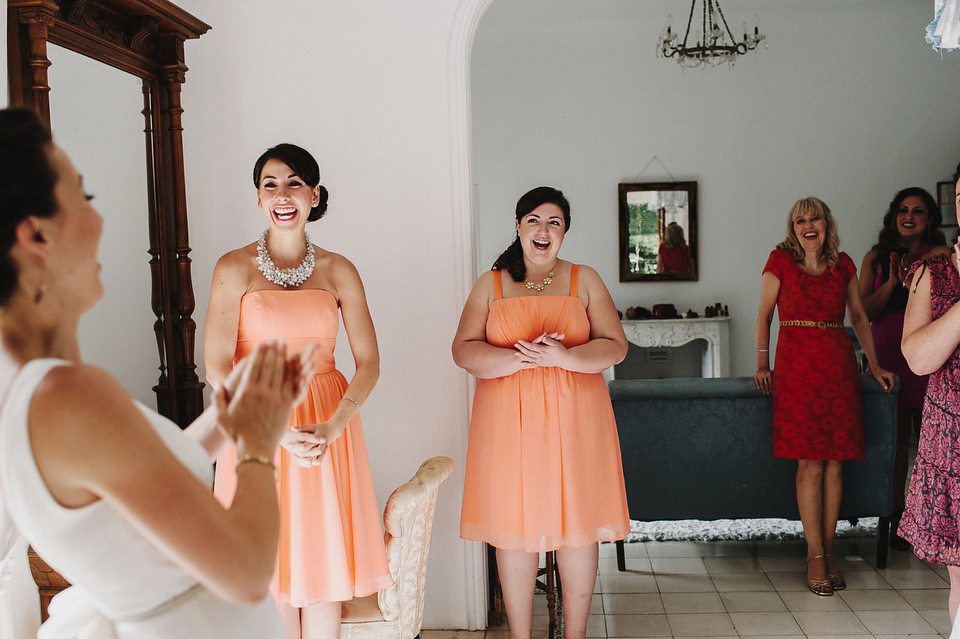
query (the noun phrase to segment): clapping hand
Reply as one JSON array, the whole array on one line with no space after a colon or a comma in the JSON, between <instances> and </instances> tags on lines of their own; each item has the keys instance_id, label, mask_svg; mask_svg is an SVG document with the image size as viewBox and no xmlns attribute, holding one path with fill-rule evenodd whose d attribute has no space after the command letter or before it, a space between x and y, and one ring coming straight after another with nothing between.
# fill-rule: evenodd
<instances>
[{"instance_id":1,"label":"clapping hand","mask_svg":"<svg viewBox=\"0 0 960 639\"><path fill-rule=\"evenodd\" d=\"M319 348L319 344L313 343L308 346L292 357L287 362L287 368L286 373L293 380L295 396L293 402L294 407L298 406L305 398L309 383L315 372L317 355Z\"/></svg>"},{"instance_id":2,"label":"clapping hand","mask_svg":"<svg viewBox=\"0 0 960 639\"><path fill-rule=\"evenodd\" d=\"M909 266L909 259L905 256L901 258L900 254L894 251L891 251L889 261L889 270L888 279L892 279L896 283L902 282Z\"/></svg>"},{"instance_id":3,"label":"clapping hand","mask_svg":"<svg viewBox=\"0 0 960 639\"><path fill-rule=\"evenodd\" d=\"M521 368L535 368L541 366L562 366L563 360L567 350L562 343L566 334L554 332L543 334L531 341L520 340L515 344L516 356L521 360Z\"/></svg>"},{"instance_id":4,"label":"clapping hand","mask_svg":"<svg viewBox=\"0 0 960 639\"><path fill-rule=\"evenodd\" d=\"M239 450L253 451L271 456L288 423L294 398L301 382L300 374L302 367L298 364L288 365L285 344L274 341L260 343L252 354L240 362L225 382L215 390L213 399L217 409L218 425L237 446ZM296 371L287 372L291 365Z\"/></svg>"}]
</instances>

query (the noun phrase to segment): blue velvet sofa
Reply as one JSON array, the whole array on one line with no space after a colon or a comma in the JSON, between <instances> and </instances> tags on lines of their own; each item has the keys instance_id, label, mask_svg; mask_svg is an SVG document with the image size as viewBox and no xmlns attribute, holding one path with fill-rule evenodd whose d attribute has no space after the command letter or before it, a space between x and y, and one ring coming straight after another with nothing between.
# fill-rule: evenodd
<instances>
[{"instance_id":1,"label":"blue velvet sofa","mask_svg":"<svg viewBox=\"0 0 960 639\"><path fill-rule=\"evenodd\" d=\"M617 422L630 518L642 521L697 519L780 518L799 520L795 489L796 461L773 458L771 400L754 387L753 378L726 378L638 380L612 380L608 385ZM879 516L877 565L882 569L886 565L890 515L894 515L892 470L896 443L896 392L884 393L881 385L869 375L860 376L867 459L844 463L844 485L840 519ZM618 542L619 570L625 570L622 542Z\"/></svg>"}]
</instances>

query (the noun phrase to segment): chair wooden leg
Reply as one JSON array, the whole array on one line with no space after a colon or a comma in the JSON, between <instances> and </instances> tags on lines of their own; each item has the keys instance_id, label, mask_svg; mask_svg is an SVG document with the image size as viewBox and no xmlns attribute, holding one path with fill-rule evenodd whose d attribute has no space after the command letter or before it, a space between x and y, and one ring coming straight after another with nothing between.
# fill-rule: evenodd
<instances>
[{"instance_id":1,"label":"chair wooden leg","mask_svg":"<svg viewBox=\"0 0 960 639\"><path fill-rule=\"evenodd\" d=\"M558 638L562 639L564 636L564 629L565 623L563 609L563 605L562 584L560 576L558 564L554 561L555 575L556 609L556 624L554 638Z\"/></svg>"},{"instance_id":2,"label":"chair wooden leg","mask_svg":"<svg viewBox=\"0 0 960 639\"><path fill-rule=\"evenodd\" d=\"M495 548L487 543L489 582L489 600L492 607L488 614L491 618L491 625L500 626L503 624L503 612L504 606L502 589L500 583Z\"/></svg>"},{"instance_id":3,"label":"chair wooden leg","mask_svg":"<svg viewBox=\"0 0 960 639\"><path fill-rule=\"evenodd\" d=\"M890 518L886 517L880 517L878 523L878 535L876 561L878 570L886 568L887 563L890 528Z\"/></svg>"},{"instance_id":4,"label":"chair wooden leg","mask_svg":"<svg viewBox=\"0 0 960 639\"><path fill-rule=\"evenodd\" d=\"M545 562L546 591L549 619L549 624L550 636L553 637L557 626L556 613L555 564L555 552L551 551L546 553Z\"/></svg>"}]
</instances>

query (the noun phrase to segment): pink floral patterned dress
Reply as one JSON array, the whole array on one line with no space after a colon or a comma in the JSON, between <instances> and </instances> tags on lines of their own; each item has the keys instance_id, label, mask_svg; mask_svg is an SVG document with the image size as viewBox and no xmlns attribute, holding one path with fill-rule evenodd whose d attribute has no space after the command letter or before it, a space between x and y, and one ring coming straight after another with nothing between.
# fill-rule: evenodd
<instances>
[{"instance_id":1,"label":"pink floral patterned dress","mask_svg":"<svg viewBox=\"0 0 960 639\"><path fill-rule=\"evenodd\" d=\"M960 347L958 347L942 366L929 377L924 405L918 452L906 502L906 509L900 523L899 534L910 543L916 555L921 559L939 564L960 565L960 439ZM960 277L952 263L950 254L939 254L924 261L930 273L931 307L933 319L940 318L960 300ZM922 264L915 267L922 274Z\"/></svg>"}]
</instances>

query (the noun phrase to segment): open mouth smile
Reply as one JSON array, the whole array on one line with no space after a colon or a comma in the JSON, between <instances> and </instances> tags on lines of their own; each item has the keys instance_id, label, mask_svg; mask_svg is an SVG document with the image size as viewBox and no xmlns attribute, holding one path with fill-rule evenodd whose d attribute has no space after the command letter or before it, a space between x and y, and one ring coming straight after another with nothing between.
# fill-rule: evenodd
<instances>
[{"instance_id":1,"label":"open mouth smile","mask_svg":"<svg viewBox=\"0 0 960 639\"><path fill-rule=\"evenodd\" d=\"M297 211L296 207L290 206L278 206L273 209L274 216L281 222L293 219L296 215Z\"/></svg>"},{"instance_id":2,"label":"open mouth smile","mask_svg":"<svg viewBox=\"0 0 960 639\"><path fill-rule=\"evenodd\" d=\"M550 247L550 242L546 241L532 240L532 243L535 248L542 250L546 250Z\"/></svg>"}]
</instances>

